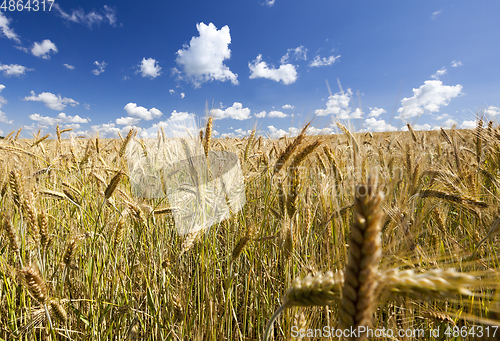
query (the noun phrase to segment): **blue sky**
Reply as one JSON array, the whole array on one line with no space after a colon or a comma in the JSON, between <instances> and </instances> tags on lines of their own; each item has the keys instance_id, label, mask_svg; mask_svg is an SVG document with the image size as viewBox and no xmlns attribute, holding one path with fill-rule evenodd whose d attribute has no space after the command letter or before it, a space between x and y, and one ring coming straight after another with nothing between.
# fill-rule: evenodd
<instances>
[{"instance_id":1,"label":"blue sky","mask_svg":"<svg viewBox=\"0 0 500 341\"><path fill-rule=\"evenodd\" d=\"M336 132L336 121L348 122L357 131L402 130L409 121L416 129L432 129L456 125L460 128L475 127L476 112L483 113L487 119L495 119L500 112L500 48L499 1L412 1L256 0L232 1L187 0L143 2L121 1L57 1L38 11L0 9L0 131L5 134L23 127L25 138L41 129L52 134L56 125L73 128L77 135L114 137L136 125L142 135L161 124L180 121L184 118L195 116L200 125L204 123L206 106L214 117L217 137L240 136L254 128L275 138L294 131L313 118L316 131L326 133Z\"/></svg>"}]
</instances>

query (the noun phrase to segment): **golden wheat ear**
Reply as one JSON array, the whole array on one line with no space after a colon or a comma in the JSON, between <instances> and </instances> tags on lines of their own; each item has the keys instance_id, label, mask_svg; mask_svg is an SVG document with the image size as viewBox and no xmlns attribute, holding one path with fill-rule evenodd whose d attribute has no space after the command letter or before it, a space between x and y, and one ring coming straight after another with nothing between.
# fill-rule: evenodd
<instances>
[{"instance_id":1,"label":"golden wheat ear","mask_svg":"<svg viewBox=\"0 0 500 341\"><path fill-rule=\"evenodd\" d=\"M370 184L357 186L354 205L354 219L349 240L349 254L345 272L345 280L343 290L343 298L339 316L341 328L350 328L357 329L362 326L367 328L371 327L372 317L376 304L375 296L379 278L378 267L382 255L381 238L381 231L383 216L381 205L383 198L383 193L375 193L376 184ZM366 334L359 336L356 340L366 340Z\"/></svg>"}]
</instances>

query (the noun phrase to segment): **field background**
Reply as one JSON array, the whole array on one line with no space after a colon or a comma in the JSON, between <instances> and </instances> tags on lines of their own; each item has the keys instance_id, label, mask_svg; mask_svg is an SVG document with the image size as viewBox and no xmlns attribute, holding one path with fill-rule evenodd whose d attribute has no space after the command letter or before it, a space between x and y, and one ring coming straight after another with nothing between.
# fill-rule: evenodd
<instances>
[{"instance_id":1,"label":"field background","mask_svg":"<svg viewBox=\"0 0 500 341\"><path fill-rule=\"evenodd\" d=\"M288 296L288 308L276 319L271 335L275 340L293 340L292 327L307 328L337 327L343 298L341 272L345 269L349 253L349 238L356 210L355 199L356 185L370 183L374 192L384 192L381 208L381 256L378 273L403 272L409 278L385 289L379 280L377 295L372 295L374 328L404 329L495 325L498 300L494 292L498 281L498 249L500 158L500 131L496 124L479 121L477 129L404 132L355 134L345 128L342 135L308 136L306 131L297 136L273 140L254 134L243 139L210 139L210 131L201 139L209 151L227 150L238 154L245 179L246 203L243 210L205 232L179 237L166 199L143 199L132 196L124 151L134 134L116 140L68 138L58 130L58 138L18 139L15 133L0 141L0 206L2 217L0 240L0 340L66 340L262 340L270 318ZM328 270L336 273L333 282L308 291L299 288ZM442 335L431 339L454 339Z\"/></svg>"}]
</instances>

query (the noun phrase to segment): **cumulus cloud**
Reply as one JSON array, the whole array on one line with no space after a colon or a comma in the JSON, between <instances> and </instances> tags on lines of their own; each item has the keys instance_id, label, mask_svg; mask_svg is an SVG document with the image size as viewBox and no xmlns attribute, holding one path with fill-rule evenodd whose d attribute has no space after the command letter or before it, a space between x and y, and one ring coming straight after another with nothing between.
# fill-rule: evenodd
<instances>
[{"instance_id":1,"label":"cumulus cloud","mask_svg":"<svg viewBox=\"0 0 500 341\"><path fill-rule=\"evenodd\" d=\"M371 111L370 112L368 115L368 117L379 117L381 114L386 113L386 110L382 108L381 108L373 107L375 108L370 108Z\"/></svg>"},{"instance_id":2,"label":"cumulus cloud","mask_svg":"<svg viewBox=\"0 0 500 341\"><path fill-rule=\"evenodd\" d=\"M272 7L274 5L275 1L276 0L265 0L265 3L263 3L269 7Z\"/></svg>"},{"instance_id":3,"label":"cumulus cloud","mask_svg":"<svg viewBox=\"0 0 500 341\"><path fill-rule=\"evenodd\" d=\"M288 115L280 111L272 111L266 116L270 117L275 118L286 118Z\"/></svg>"},{"instance_id":4,"label":"cumulus cloud","mask_svg":"<svg viewBox=\"0 0 500 341\"><path fill-rule=\"evenodd\" d=\"M183 98L185 97L185 93L181 92L180 97Z\"/></svg>"},{"instance_id":5,"label":"cumulus cloud","mask_svg":"<svg viewBox=\"0 0 500 341\"><path fill-rule=\"evenodd\" d=\"M382 119L378 120L374 117L371 117L366 119L363 124L365 128L360 132L379 132L394 131L398 131L397 127L393 126L388 123L387 123Z\"/></svg>"},{"instance_id":6,"label":"cumulus cloud","mask_svg":"<svg viewBox=\"0 0 500 341\"><path fill-rule=\"evenodd\" d=\"M140 70L138 71L142 73L142 77L149 77L153 79L160 75L160 73L161 67L158 65L156 60L152 58L143 58L142 62L139 65Z\"/></svg>"},{"instance_id":7,"label":"cumulus cloud","mask_svg":"<svg viewBox=\"0 0 500 341\"><path fill-rule=\"evenodd\" d=\"M4 76L10 77L11 76L15 76L20 77L20 76L25 74L27 70L28 71L32 71L34 69L29 69L23 66L15 64L5 65L7 64L1 64L0 62L0 71L3 71Z\"/></svg>"},{"instance_id":8,"label":"cumulus cloud","mask_svg":"<svg viewBox=\"0 0 500 341\"><path fill-rule=\"evenodd\" d=\"M107 65L107 63L103 62L105 61L101 62L95 61L94 64L95 65L97 66L97 69L92 70L92 73L97 76L98 75L104 72Z\"/></svg>"},{"instance_id":9,"label":"cumulus cloud","mask_svg":"<svg viewBox=\"0 0 500 341\"><path fill-rule=\"evenodd\" d=\"M461 129L475 129L476 127L476 121L474 120L465 120L467 121L463 121L462 124L458 127Z\"/></svg>"},{"instance_id":10,"label":"cumulus cloud","mask_svg":"<svg viewBox=\"0 0 500 341\"><path fill-rule=\"evenodd\" d=\"M310 67L318 67L331 65L335 63L340 57L340 55L334 56L333 55L328 57L329 58L324 57L322 58L318 55L307 65Z\"/></svg>"},{"instance_id":11,"label":"cumulus cloud","mask_svg":"<svg viewBox=\"0 0 500 341\"><path fill-rule=\"evenodd\" d=\"M175 109L171 114L171 115L168 119L168 121L174 121L172 122L179 121L183 121L190 118L194 117L194 114L191 114L187 112L177 112Z\"/></svg>"},{"instance_id":12,"label":"cumulus cloud","mask_svg":"<svg viewBox=\"0 0 500 341\"><path fill-rule=\"evenodd\" d=\"M445 67L442 67L440 70L436 71L436 73L431 76L431 78L439 80L440 76L445 75L447 71Z\"/></svg>"},{"instance_id":13,"label":"cumulus cloud","mask_svg":"<svg viewBox=\"0 0 500 341\"><path fill-rule=\"evenodd\" d=\"M341 91L330 96L328 98L325 109L319 109L315 110L316 115L320 116L335 115L337 119L341 119L344 120L362 118L362 111L358 108L352 111L349 104L352 98L352 92L350 88L346 91Z\"/></svg>"},{"instance_id":14,"label":"cumulus cloud","mask_svg":"<svg viewBox=\"0 0 500 341\"><path fill-rule=\"evenodd\" d=\"M258 118L262 118L266 117L266 111L262 111L260 112L255 114L255 117Z\"/></svg>"},{"instance_id":15,"label":"cumulus cloud","mask_svg":"<svg viewBox=\"0 0 500 341\"><path fill-rule=\"evenodd\" d=\"M40 57L46 59L50 59L50 55L49 54L51 51L55 53L59 52L58 51L56 45L49 40L50 39L44 39L40 44L36 42L34 44L31 50L31 51L34 56Z\"/></svg>"},{"instance_id":16,"label":"cumulus cloud","mask_svg":"<svg viewBox=\"0 0 500 341\"><path fill-rule=\"evenodd\" d=\"M461 61L457 61L453 60L451 64L452 67L457 67L462 66L462 62Z\"/></svg>"},{"instance_id":17,"label":"cumulus cloud","mask_svg":"<svg viewBox=\"0 0 500 341\"><path fill-rule=\"evenodd\" d=\"M277 82L282 82L287 85L294 83L297 79L297 75L296 66L291 64L283 64L277 69L273 67L269 67L266 62L262 62L262 56L263 55L259 54L256 59L252 62L248 64L251 73L249 79L260 78L264 78L273 80Z\"/></svg>"},{"instance_id":18,"label":"cumulus cloud","mask_svg":"<svg viewBox=\"0 0 500 341\"><path fill-rule=\"evenodd\" d=\"M76 67L72 66L74 65L66 64L67 63L63 64L67 69L72 70Z\"/></svg>"},{"instance_id":19,"label":"cumulus cloud","mask_svg":"<svg viewBox=\"0 0 500 341\"><path fill-rule=\"evenodd\" d=\"M238 85L237 75L230 71L230 69L224 64L224 60L230 59L231 51L228 47L231 42L229 27L227 25L218 30L211 22L208 26L202 22L196 25L199 35L198 37L193 37L188 45L184 45L183 48L177 51L176 63L181 67L185 78L193 83L195 87L200 87L202 83L215 80L224 82L229 80L234 85ZM180 71L174 69L175 72L179 73L179 77L183 78Z\"/></svg>"},{"instance_id":20,"label":"cumulus cloud","mask_svg":"<svg viewBox=\"0 0 500 341\"><path fill-rule=\"evenodd\" d=\"M438 112L441 107L449 104L450 100L462 94L462 85L458 84L454 86L443 85L440 80L427 80L419 89L413 89L414 95L409 98L405 98L401 101L402 105L398 110L399 114L398 118L400 118L405 121L413 117L419 116L427 110L431 113Z\"/></svg>"},{"instance_id":21,"label":"cumulus cloud","mask_svg":"<svg viewBox=\"0 0 500 341\"><path fill-rule=\"evenodd\" d=\"M45 105L47 107L54 110L63 110L68 104L74 107L80 103L70 98L63 98L59 95L56 96L55 94L48 92L43 92L36 96L34 91L31 91L31 96L25 98L22 100L29 101L34 101L43 102Z\"/></svg>"},{"instance_id":22,"label":"cumulus cloud","mask_svg":"<svg viewBox=\"0 0 500 341\"><path fill-rule=\"evenodd\" d=\"M16 42L20 44L21 43L18 35L9 27L10 24L10 20L4 15L2 11L0 11L0 28L3 34L4 35L9 39L13 40Z\"/></svg>"},{"instance_id":23,"label":"cumulus cloud","mask_svg":"<svg viewBox=\"0 0 500 341\"><path fill-rule=\"evenodd\" d=\"M98 25L102 22L107 22L111 25L114 26L116 22L116 11L112 8L106 5L105 4L103 8L99 13L95 11L90 12L86 14L82 9L73 10L71 14L68 13L61 8L59 4L54 3L53 7L60 16L67 21L85 25L91 28L94 24Z\"/></svg>"},{"instance_id":24,"label":"cumulus cloud","mask_svg":"<svg viewBox=\"0 0 500 341\"><path fill-rule=\"evenodd\" d=\"M307 60L307 50L308 49L303 46L298 46L297 48L293 49L288 49L286 54L281 58L281 64L283 64L287 63L290 58L294 59L295 60Z\"/></svg>"},{"instance_id":25,"label":"cumulus cloud","mask_svg":"<svg viewBox=\"0 0 500 341\"><path fill-rule=\"evenodd\" d=\"M157 118L161 117L163 114L161 111L155 108L147 109L145 107L139 106L138 107L136 103L129 102L124 108L126 112L127 112L129 116L138 118L144 120L148 121Z\"/></svg>"},{"instance_id":26,"label":"cumulus cloud","mask_svg":"<svg viewBox=\"0 0 500 341\"><path fill-rule=\"evenodd\" d=\"M289 104L286 104L282 106L282 109L294 109L294 106L293 106Z\"/></svg>"},{"instance_id":27,"label":"cumulus cloud","mask_svg":"<svg viewBox=\"0 0 500 341\"><path fill-rule=\"evenodd\" d=\"M78 115L73 116L69 116L64 113L59 113L56 117L42 116L36 113L29 116L30 119L39 123L42 125L46 126L50 125L53 126L57 124L65 124L69 123L74 124L87 123L91 120L87 118L82 118Z\"/></svg>"},{"instance_id":28,"label":"cumulus cloud","mask_svg":"<svg viewBox=\"0 0 500 341\"><path fill-rule=\"evenodd\" d=\"M219 119L230 118L238 120L244 120L250 118L250 108L243 108L242 103L234 102L232 106L225 109L210 109L210 113L215 119Z\"/></svg>"},{"instance_id":29,"label":"cumulus cloud","mask_svg":"<svg viewBox=\"0 0 500 341\"><path fill-rule=\"evenodd\" d=\"M282 129L278 129L271 125L269 126L268 127L268 135L273 139L281 138L282 137L286 135L286 132Z\"/></svg>"}]
</instances>

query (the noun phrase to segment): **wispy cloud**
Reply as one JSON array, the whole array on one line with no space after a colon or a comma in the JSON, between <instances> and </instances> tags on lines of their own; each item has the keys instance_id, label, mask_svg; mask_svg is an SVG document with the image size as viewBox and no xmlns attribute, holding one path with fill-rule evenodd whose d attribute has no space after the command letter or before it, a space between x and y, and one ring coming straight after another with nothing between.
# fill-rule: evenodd
<instances>
[{"instance_id":1,"label":"wispy cloud","mask_svg":"<svg viewBox=\"0 0 500 341\"><path fill-rule=\"evenodd\" d=\"M97 76L105 71L105 67L108 65L104 61L102 62L95 61L94 64L95 65L99 68L92 70L92 73Z\"/></svg>"},{"instance_id":2,"label":"wispy cloud","mask_svg":"<svg viewBox=\"0 0 500 341\"><path fill-rule=\"evenodd\" d=\"M322 58L318 55L307 65L310 67L318 67L331 65L335 63L341 56L340 55L334 56L333 55L328 57L329 58L324 57Z\"/></svg>"},{"instance_id":3,"label":"wispy cloud","mask_svg":"<svg viewBox=\"0 0 500 341\"><path fill-rule=\"evenodd\" d=\"M437 20L435 19L441 14L442 10L438 10L438 11L433 12L431 16L432 21L433 20Z\"/></svg>"},{"instance_id":4,"label":"wispy cloud","mask_svg":"<svg viewBox=\"0 0 500 341\"><path fill-rule=\"evenodd\" d=\"M19 37L14 31L13 29L9 27L10 23L10 20L4 15L2 11L0 11L0 28L3 34L4 35L9 39L13 40L19 44L21 43Z\"/></svg>"},{"instance_id":5,"label":"wispy cloud","mask_svg":"<svg viewBox=\"0 0 500 341\"><path fill-rule=\"evenodd\" d=\"M106 22L113 26L115 25L116 21L116 11L112 8L106 5L101 10L100 12L92 11L86 14L82 9L73 10L70 14L63 10L59 4L54 3L53 7L60 16L67 21L85 25L92 29L93 24L98 25L103 22Z\"/></svg>"},{"instance_id":6,"label":"wispy cloud","mask_svg":"<svg viewBox=\"0 0 500 341\"><path fill-rule=\"evenodd\" d=\"M74 65L66 64L67 63L63 64L67 69L72 70L76 67L72 66Z\"/></svg>"}]
</instances>

